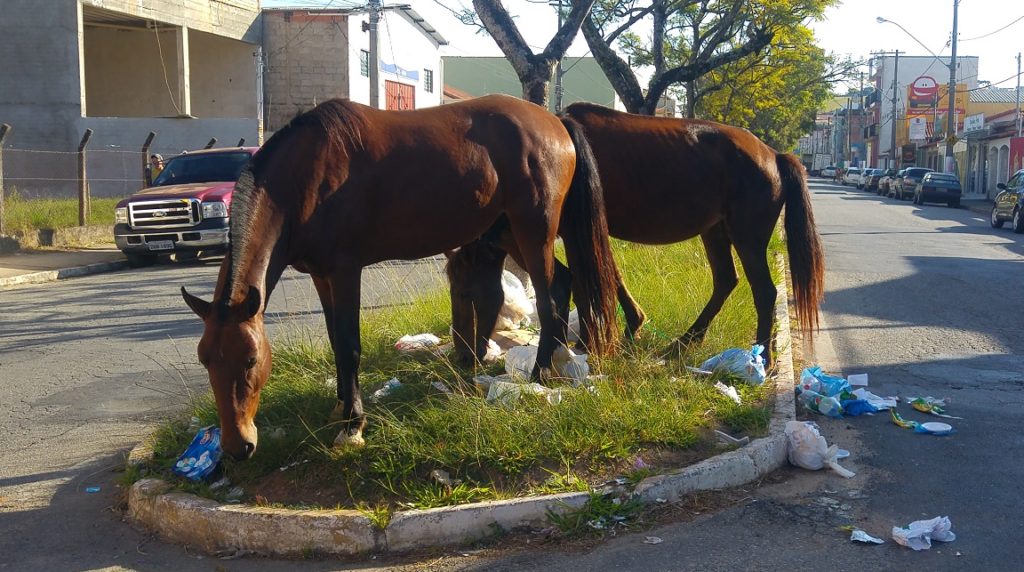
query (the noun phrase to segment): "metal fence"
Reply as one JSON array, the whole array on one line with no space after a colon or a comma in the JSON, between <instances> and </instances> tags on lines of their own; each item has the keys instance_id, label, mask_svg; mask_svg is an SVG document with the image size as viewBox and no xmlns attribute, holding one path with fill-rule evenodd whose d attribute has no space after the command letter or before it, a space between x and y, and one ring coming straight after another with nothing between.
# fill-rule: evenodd
<instances>
[{"instance_id":1,"label":"metal fence","mask_svg":"<svg viewBox=\"0 0 1024 572\"><path fill-rule=\"evenodd\" d=\"M3 123L0 127L0 235L6 234L4 200L14 194L23 199L50 198L77 198L79 203L79 225L85 225L89 215L91 197L122 197L130 195L149 184L149 156L159 154L166 161L188 150L177 148L166 148L154 143L156 132L150 132L148 137L135 148L108 146L97 148L89 146L93 131L86 128L77 149L62 151L18 148L15 129ZM213 147L218 139L211 138L205 148ZM236 143L241 147L245 139Z\"/></svg>"}]
</instances>

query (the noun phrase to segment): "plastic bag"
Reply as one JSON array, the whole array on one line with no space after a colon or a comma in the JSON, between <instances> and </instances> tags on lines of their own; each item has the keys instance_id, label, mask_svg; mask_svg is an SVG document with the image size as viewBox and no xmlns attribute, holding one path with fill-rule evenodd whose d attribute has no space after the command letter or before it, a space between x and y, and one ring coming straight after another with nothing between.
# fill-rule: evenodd
<instances>
[{"instance_id":1,"label":"plastic bag","mask_svg":"<svg viewBox=\"0 0 1024 572\"><path fill-rule=\"evenodd\" d=\"M557 376L569 379L575 386L584 382L589 374L589 367L586 354L576 354L564 346L558 346L552 356L552 365ZM505 365L506 373L513 377L529 378L536 362L538 348L534 346L517 346L509 349L505 356Z\"/></svg>"},{"instance_id":2,"label":"plastic bag","mask_svg":"<svg viewBox=\"0 0 1024 572\"><path fill-rule=\"evenodd\" d=\"M562 390L549 388L536 383L520 383L498 380L494 380L489 385L486 400L491 403L499 403L503 405L511 405L523 395L537 395L545 397L549 404L556 405L560 403L563 397Z\"/></svg>"},{"instance_id":3,"label":"plastic bag","mask_svg":"<svg viewBox=\"0 0 1024 572\"><path fill-rule=\"evenodd\" d=\"M735 348L727 350L716 355L703 362L699 369L736 375L746 382L753 385L759 385L764 382L766 376L762 354L764 347L755 343L750 350Z\"/></svg>"},{"instance_id":4,"label":"plastic bag","mask_svg":"<svg viewBox=\"0 0 1024 572\"><path fill-rule=\"evenodd\" d=\"M915 521L904 527L893 527L892 532L893 541L917 551L930 549L932 540L943 542L951 542L957 537L951 530L951 520L947 517L936 517L928 520Z\"/></svg>"},{"instance_id":5,"label":"plastic bag","mask_svg":"<svg viewBox=\"0 0 1024 572\"><path fill-rule=\"evenodd\" d=\"M844 478L851 478L856 474L839 465L837 459L838 449L836 445L828 446L826 440L820 434L816 426L812 423L796 421L789 421L786 426L785 431L788 440L787 455L790 463L796 466L811 470L819 470L827 466Z\"/></svg>"},{"instance_id":6,"label":"plastic bag","mask_svg":"<svg viewBox=\"0 0 1024 572\"><path fill-rule=\"evenodd\" d=\"M440 339L435 335L428 333L422 333L422 334L402 336L395 344L395 349L402 353L409 353L418 351L431 349L440 344Z\"/></svg>"},{"instance_id":7,"label":"plastic bag","mask_svg":"<svg viewBox=\"0 0 1024 572\"><path fill-rule=\"evenodd\" d=\"M846 379L824 373L818 365L803 369L801 376L800 385L797 387L800 392L809 390L825 396L834 397L841 399L848 399L853 397L853 391Z\"/></svg>"},{"instance_id":8,"label":"plastic bag","mask_svg":"<svg viewBox=\"0 0 1024 572\"><path fill-rule=\"evenodd\" d=\"M879 396L863 388L859 388L853 391L855 398L865 400L878 410L893 409L897 407L897 399L893 397L885 397Z\"/></svg>"},{"instance_id":9,"label":"plastic bag","mask_svg":"<svg viewBox=\"0 0 1024 572\"><path fill-rule=\"evenodd\" d=\"M192 441L179 458L172 469L174 473L196 481L201 480L211 474L219 462L222 454L220 443L220 428L213 426L200 429Z\"/></svg>"},{"instance_id":10,"label":"plastic bag","mask_svg":"<svg viewBox=\"0 0 1024 572\"><path fill-rule=\"evenodd\" d=\"M535 312L534 304L528 297L524 286L521 280L506 269L502 275L501 282L504 295L504 302L499 314L495 330L511 330L529 326L531 322L530 316Z\"/></svg>"}]
</instances>

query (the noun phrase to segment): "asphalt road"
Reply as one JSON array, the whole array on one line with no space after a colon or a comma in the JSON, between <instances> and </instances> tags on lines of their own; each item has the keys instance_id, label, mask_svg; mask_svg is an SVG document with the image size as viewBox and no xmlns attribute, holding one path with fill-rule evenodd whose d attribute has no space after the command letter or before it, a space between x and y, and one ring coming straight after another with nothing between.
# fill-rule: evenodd
<instances>
[{"instance_id":1,"label":"asphalt road","mask_svg":"<svg viewBox=\"0 0 1024 572\"><path fill-rule=\"evenodd\" d=\"M597 545L529 546L514 540L495 550L400 561L336 562L214 561L130 530L110 508L116 497L113 468L125 450L181 402L187 388L202 389L205 383L193 355L199 324L180 303L175 290L181 282L207 297L212 286L213 268L160 268L138 274L118 273L45 286L0 291L0 456L0 568L23 570L292 570L368 569L408 565L426 568L486 570L858 570L1019 570L1024 440L1024 369L1017 358L1024 351L1018 307L1024 296L1024 240L1008 230L990 230L986 218L967 211L886 200L848 188L813 182L815 211L827 251L827 286L823 326L810 359L839 374L869 373L871 391L884 395L949 397L957 433L947 437L920 435L896 427L883 415L837 421L815 416L827 438L853 453L843 464L858 475L849 481L828 473L785 468L766 484L741 491L731 507L639 532L621 534ZM289 279L271 302L275 336L291 328L320 327L315 298L307 281ZM958 540L921 553L895 546L889 537L892 526L941 515L950 517ZM852 523L888 541L882 547L853 544L835 527ZM921 421L934 420L902 406L903 416ZM664 539L659 545L643 544L645 535ZM400 285L387 295L397 297L411 289ZM84 492L93 484L103 487L98 495Z\"/></svg>"}]
</instances>

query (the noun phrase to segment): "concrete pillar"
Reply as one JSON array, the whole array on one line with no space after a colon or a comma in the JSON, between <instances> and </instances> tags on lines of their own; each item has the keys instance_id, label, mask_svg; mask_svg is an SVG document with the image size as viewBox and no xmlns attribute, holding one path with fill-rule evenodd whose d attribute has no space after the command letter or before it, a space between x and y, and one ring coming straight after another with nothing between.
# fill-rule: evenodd
<instances>
[{"instance_id":1,"label":"concrete pillar","mask_svg":"<svg viewBox=\"0 0 1024 572\"><path fill-rule=\"evenodd\" d=\"M84 34L83 13L82 2L76 2L77 34L77 62L78 66L77 71L79 79L78 85L79 89L80 111L80 117L87 117L87 108L85 68Z\"/></svg>"},{"instance_id":2,"label":"concrete pillar","mask_svg":"<svg viewBox=\"0 0 1024 572\"><path fill-rule=\"evenodd\" d=\"M178 92L179 114L183 116L191 116L190 89L189 35L187 26L181 26L176 30L178 86Z\"/></svg>"}]
</instances>

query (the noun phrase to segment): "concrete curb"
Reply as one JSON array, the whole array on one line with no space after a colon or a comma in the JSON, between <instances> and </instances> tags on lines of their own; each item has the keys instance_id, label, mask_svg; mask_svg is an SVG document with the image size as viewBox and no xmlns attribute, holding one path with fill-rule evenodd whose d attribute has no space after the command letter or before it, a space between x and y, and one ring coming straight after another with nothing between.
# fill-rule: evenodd
<instances>
[{"instance_id":1,"label":"concrete curb","mask_svg":"<svg viewBox=\"0 0 1024 572\"><path fill-rule=\"evenodd\" d=\"M126 260L96 263L87 265L54 270L36 272L4 278L0 278L0 288L25 284L35 284L49 282L63 279L119 270L129 267Z\"/></svg>"},{"instance_id":2,"label":"concrete curb","mask_svg":"<svg viewBox=\"0 0 1024 572\"><path fill-rule=\"evenodd\" d=\"M265 555L291 557L313 554L334 555L397 552L468 544L502 532L526 526L547 526L549 513L561 514L583 507L592 495L586 492L557 494L396 513L382 530L363 514L352 510L295 510L224 504L185 493L168 492L170 485L158 479L142 479L129 490L128 517L133 524L158 534L164 540L192 545L211 553L224 550L246 550ZM693 492L736 487L762 477L786 464L785 422L795 418L794 375L787 288L784 279L779 286L776 307L777 333L776 337L777 357L775 409L769 424L769 435L747 445L674 472L647 478L634 487L633 496L646 503L676 501ZM128 456L130 460L146 457L148 447L144 442ZM621 488L603 492L621 492Z\"/></svg>"}]
</instances>

